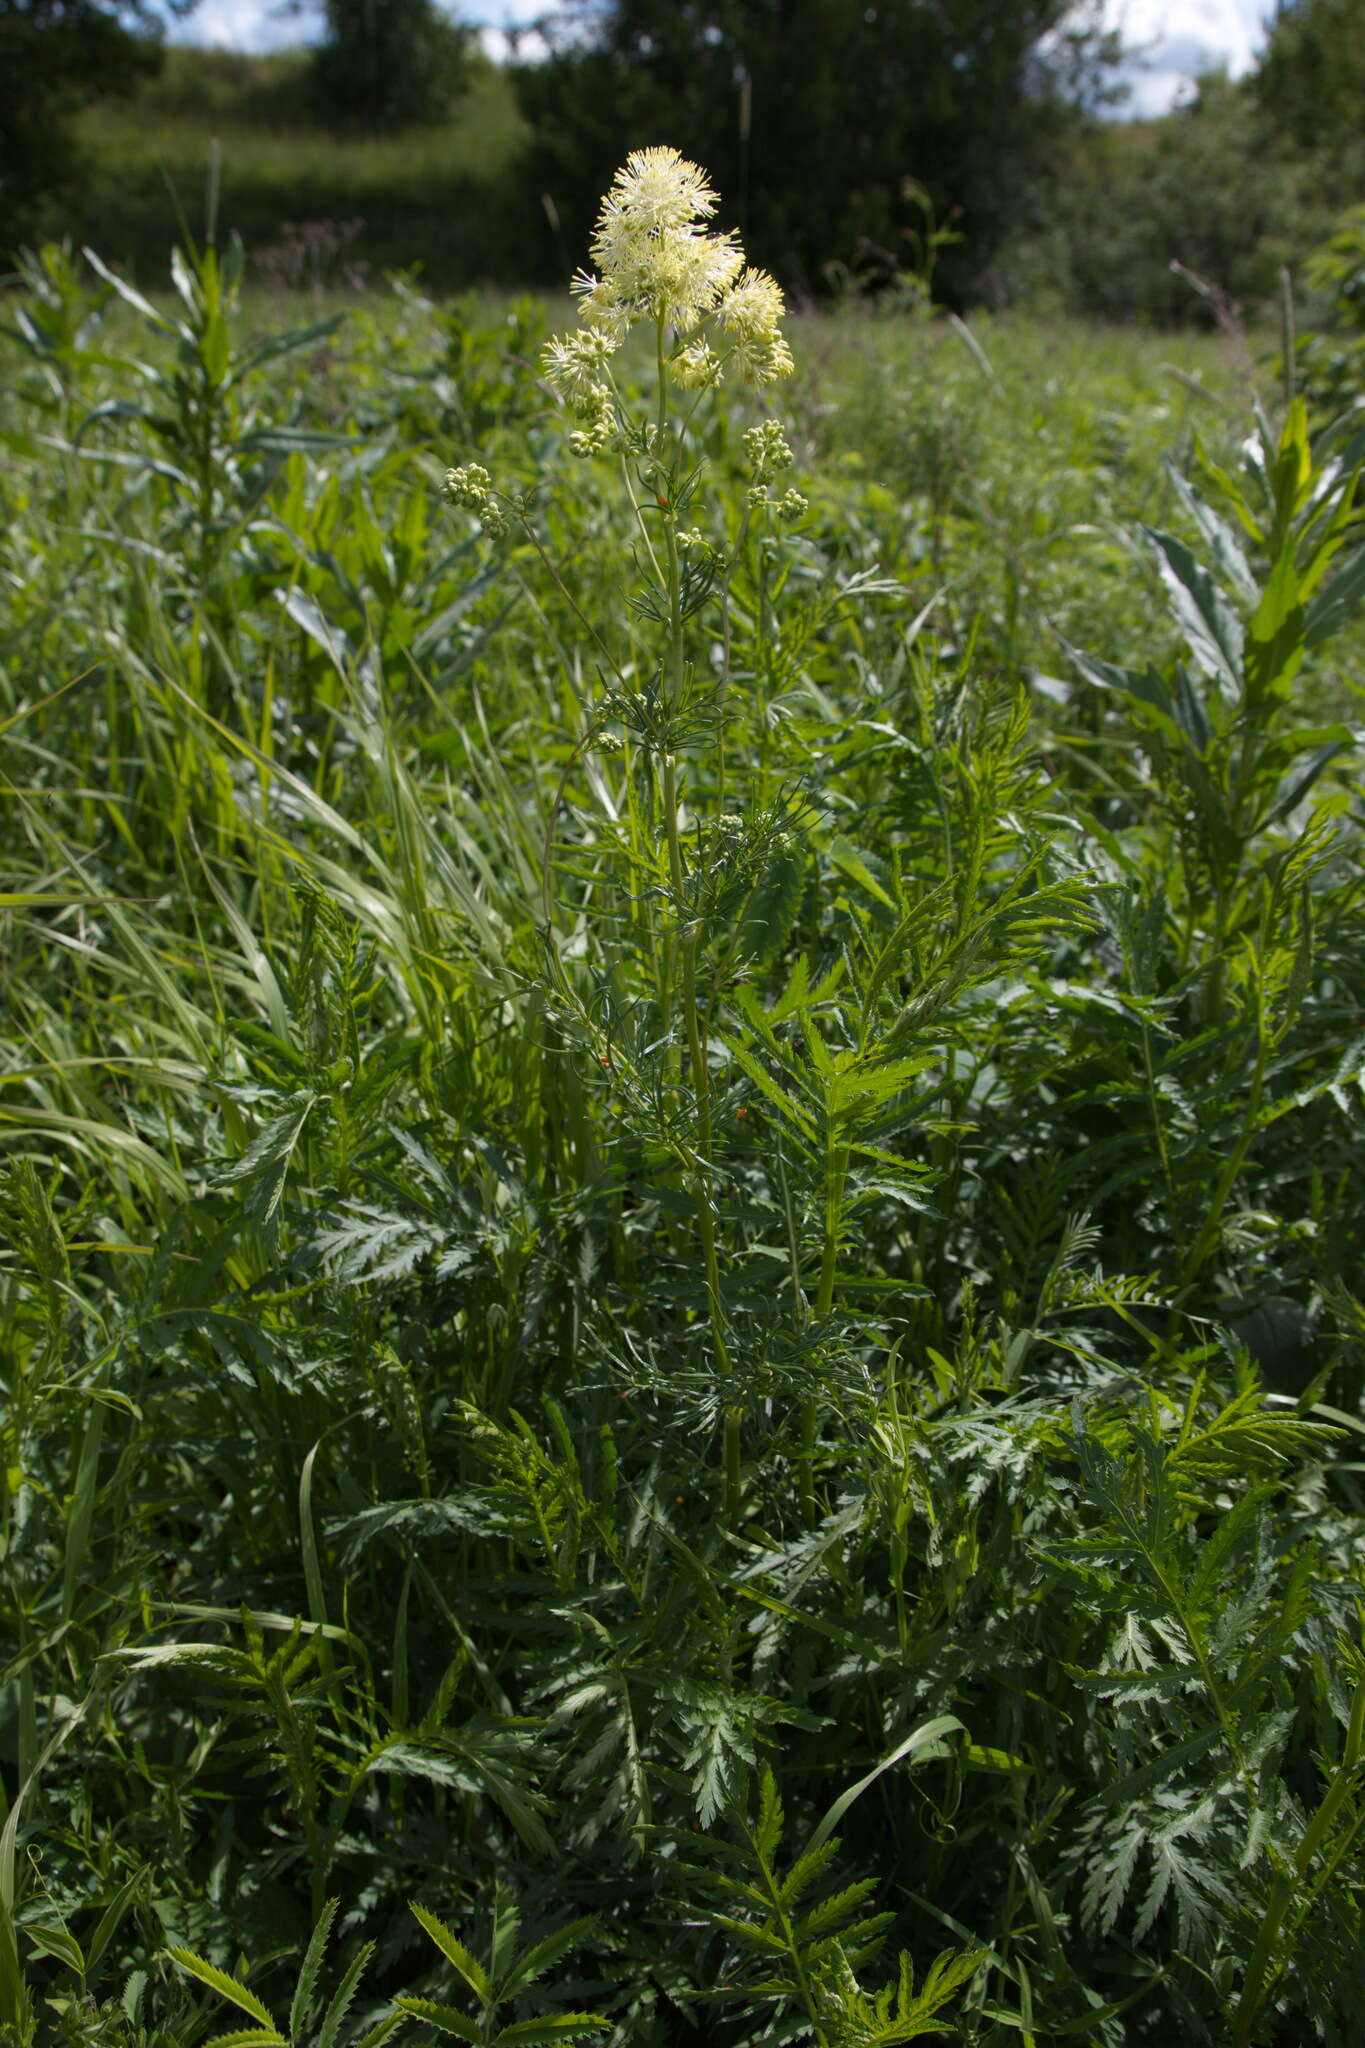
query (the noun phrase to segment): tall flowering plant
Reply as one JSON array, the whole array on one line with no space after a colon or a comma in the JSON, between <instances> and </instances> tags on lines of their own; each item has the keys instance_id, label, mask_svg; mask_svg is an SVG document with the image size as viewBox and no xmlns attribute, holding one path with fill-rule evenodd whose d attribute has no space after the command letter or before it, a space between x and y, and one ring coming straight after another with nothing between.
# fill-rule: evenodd
<instances>
[{"instance_id":1,"label":"tall flowering plant","mask_svg":"<svg viewBox=\"0 0 1365 2048\"><path fill-rule=\"evenodd\" d=\"M714 1362L721 1385L733 1379L732 1343L717 1245L715 1128L709 1027L720 979L735 965L736 945L711 945L719 967L709 987L702 987L703 955L714 938L715 875L753 863L765 831L725 810L723 727L729 651L729 577L757 522L795 523L807 508L799 492L772 490L793 457L778 423L764 419L744 436L750 478L736 529L719 545L693 521L704 474L694 447L699 411L707 395L726 382L761 390L790 375L795 363L782 329L783 299L775 279L747 263L737 235L710 226L720 201L700 168L669 147L633 152L603 201L591 247L594 268L572 281L580 309L577 328L548 342L542 360L546 381L576 420L569 442L574 456L615 462L632 511L642 586L633 596L634 609L658 629L658 652L652 671L629 679L612 663L616 686L595 707L572 760L629 743L647 811L631 851L633 896L649 901L655 1002L652 1043L661 1048L663 1085L632 1067L599 1004L584 1006L579 1022L596 1035L597 1057L627 1091L679 1162L692 1188ZM444 491L498 539L518 531L537 551L602 655L606 649L578 595L557 577L525 497L498 490L485 467L471 463L447 471ZM622 347L637 328L653 339L654 404L644 408L617 377ZM715 740L717 771L684 802L679 758ZM727 1500L736 1511L740 1488L740 1411L733 1403L725 1409ZM721 656L703 671L689 656L689 624L710 608L720 627L708 637ZM546 846L544 908L550 923L554 816ZM653 857L660 872L641 890L639 868ZM781 841L780 821L768 821L767 840ZM699 814L707 797L714 813L708 825Z\"/></svg>"},{"instance_id":2,"label":"tall flowering plant","mask_svg":"<svg viewBox=\"0 0 1365 2048\"><path fill-rule=\"evenodd\" d=\"M698 167L663 148L633 155L606 195L592 245L595 270L577 280L580 322L545 349L545 379L575 418L572 452L618 473L634 525L638 583L629 595L649 652L615 661L589 594L575 592L551 560L538 504L497 489L480 467L451 470L446 488L496 535L516 529L539 555L595 651L602 683L570 752L545 833L543 905L554 1015L585 1050L637 1147L626 1168L647 1190L615 1235L625 1270L634 1245L664 1246L680 1182L700 1253L695 1262L654 1259L648 1332L605 1325L616 1365L722 1423L726 1518L740 1515L744 1423L762 1418L786 1444L808 1522L821 1515L822 1415L846 1416L904 1340L906 1295L929 1297L920 1276L944 1272L950 1228L929 1199L953 1147L925 1143L932 1132L956 1133L973 1117L975 1078L955 1058L963 1005L1005 985L1094 917L1081 864L1055 855L1056 823L1030 758L1028 702L975 691L942 699L927 665L908 700L918 737L903 750L908 798L865 852L844 835L859 800L834 688L797 689L797 646L828 661L835 614L899 592L870 574L843 578L828 561L784 555L780 528L806 509L782 481L792 455L778 421L763 416L746 431L747 488L708 497L700 430L710 393L735 384L765 393L793 369L777 285L711 224L718 202ZM899 1273L848 1267L864 1218L891 1214ZM654 381L642 399L620 373L630 339L652 342ZM732 723L754 742L727 775L725 736ZM574 812L569 791L582 768L592 803ZM624 776L586 757L624 749Z\"/></svg>"}]
</instances>

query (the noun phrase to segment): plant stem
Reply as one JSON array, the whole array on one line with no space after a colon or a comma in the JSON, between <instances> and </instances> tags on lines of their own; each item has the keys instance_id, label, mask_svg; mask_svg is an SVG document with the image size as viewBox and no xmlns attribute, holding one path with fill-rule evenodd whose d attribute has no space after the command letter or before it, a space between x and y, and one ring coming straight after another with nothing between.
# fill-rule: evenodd
<instances>
[{"instance_id":1,"label":"plant stem","mask_svg":"<svg viewBox=\"0 0 1365 2048\"><path fill-rule=\"evenodd\" d=\"M829 2048L829 2036L822 2022L795 1928L783 1901L782 1892L767 1857L754 1841L754 1847L772 1915L777 1922L792 1965L797 1988L809 2021L815 2042L822 2048Z\"/></svg>"},{"instance_id":2,"label":"plant stem","mask_svg":"<svg viewBox=\"0 0 1365 2048\"><path fill-rule=\"evenodd\" d=\"M1304 1833L1291 1872L1278 1876L1262 1918L1233 2021L1233 2048L1249 2048L1255 2023L1268 1993L1270 1967L1275 1945L1297 1886L1301 1884L1349 1794L1365 1754L1365 1679L1356 1688L1342 1759L1317 1810Z\"/></svg>"},{"instance_id":3,"label":"plant stem","mask_svg":"<svg viewBox=\"0 0 1365 2048\"><path fill-rule=\"evenodd\" d=\"M732 1405L726 1408L724 1419L724 1441L725 1475L724 1509L726 1522L737 1525L742 1505L742 1437L743 1409Z\"/></svg>"},{"instance_id":4,"label":"plant stem","mask_svg":"<svg viewBox=\"0 0 1365 2048\"><path fill-rule=\"evenodd\" d=\"M710 1185L714 1150L708 1055L700 1020L697 984L698 929L687 916L684 873L678 820L679 804L676 756L669 750L663 758L663 797L669 868L677 922L683 923L680 941L682 1011L698 1119L697 1166L694 1177L694 1193L714 1351L720 1373L728 1378L731 1362L725 1332ZM672 504L665 505L663 521L669 633L667 686L671 707L679 708L686 688L680 562ZM742 1484L741 1410L729 1406L725 1415L725 1515L731 1522L738 1517ZM660 439L664 432L663 333L660 325L658 339L660 390ZM666 1034L670 1023L666 1013L662 1022Z\"/></svg>"},{"instance_id":5,"label":"plant stem","mask_svg":"<svg viewBox=\"0 0 1365 2048\"><path fill-rule=\"evenodd\" d=\"M1263 1092L1268 1050L1264 1018L1259 1018L1257 1055L1246 1113L1238 1140L1219 1177L1198 1236L1183 1266L1178 1301L1192 1288L1217 1244L1224 1210L1255 1136Z\"/></svg>"},{"instance_id":6,"label":"plant stem","mask_svg":"<svg viewBox=\"0 0 1365 2048\"><path fill-rule=\"evenodd\" d=\"M840 1214L848 1164L848 1148L833 1141L832 1134L826 1156L824 1233L816 1305L817 1316L825 1316L831 1313L837 1266Z\"/></svg>"},{"instance_id":7,"label":"plant stem","mask_svg":"<svg viewBox=\"0 0 1365 2048\"><path fill-rule=\"evenodd\" d=\"M713 1151L713 1131L707 1056L700 1028L697 994L696 963L697 932L688 928L681 938L682 1008L693 1084L697 1103L699 1132L698 1157L701 1163L696 1178L696 1200L712 1326L718 1362L728 1373L729 1357L722 1322L717 1255L708 1183ZM664 805L671 882L680 907L684 883L678 823L677 769L671 754L664 762Z\"/></svg>"},{"instance_id":8,"label":"plant stem","mask_svg":"<svg viewBox=\"0 0 1365 2048\"><path fill-rule=\"evenodd\" d=\"M815 1448L819 1427L819 1407L814 1397L808 1397L802 1404L800 1420L800 1447L798 1477L800 1500L803 1519L808 1528L816 1527L819 1520L819 1506L815 1491Z\"/></svg>"}]
</instances>

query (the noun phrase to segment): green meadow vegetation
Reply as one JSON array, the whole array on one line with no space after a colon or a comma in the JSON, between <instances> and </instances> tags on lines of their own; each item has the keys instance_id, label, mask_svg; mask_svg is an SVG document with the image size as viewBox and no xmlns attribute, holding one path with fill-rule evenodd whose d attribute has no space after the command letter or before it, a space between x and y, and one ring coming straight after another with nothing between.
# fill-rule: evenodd
<instances>
[{"instance_id":1,"label":"green meadow vegetation","mask_svg":"<svg viewBox=\"0 0 1365 2048\"><path fill-rule=\"evenodd\" d=\"M1364 1488L1365 864L1361 846L1360 234L1346 223L1316 273L1339 324L1274 343L929 313L922 294L786 321L715 252L692 303L650 285L578 330L568 300L425 297L409 276L367 293L261 293L228 235L183 238L167 278L48 246L0 305L0 1381L0 2038L14 2048L355 2048L384 2041L853 2048L898 2042L1356 2044L1365 2008Z\"/></svg>"},{"instance_id":2,"label":"green meadow vegetation","mask_svg":"<svg viewBox=\"0 0 1365 2048\"><path fill-rule=\"evenodd\" d=\"M211 148L221 151L220 210L224 231L239 233L250 251L255 283L344 288L351 263L377 284L385 271L419 263L425 283L443 289L548 275L552 238L538 198L512 172L527 133L509 73L471 57L469 84L450 120L392 130L341 129L319 117L305 50L268 58L238 57L227 52L172 49L133 99L99 99L82 112L76 134L89 168L80 196L63 210L57 224L80 243L90 243L155 290L164 275L167 249L179 230L178 209L197 207Z\"/></svg>"}]
</instances>

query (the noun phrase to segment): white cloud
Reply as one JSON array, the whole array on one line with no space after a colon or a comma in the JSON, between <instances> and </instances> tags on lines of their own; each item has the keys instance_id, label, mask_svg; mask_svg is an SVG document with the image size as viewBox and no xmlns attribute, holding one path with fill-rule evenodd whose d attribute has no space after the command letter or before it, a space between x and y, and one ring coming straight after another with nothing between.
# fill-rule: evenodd
<instances>
[{"instance_id":1,"label":"white cloud","mask_svg":"<svg viewBox=\"0 0 1365 2048\"><path fill-rule=\"evenodd\" d=\"M1126 110L1144 115L1168 109L1200 72L1222 64L1236 77L1249 68L1263 39L1263 9L1270 0L1110 0L1110 19L1140 56L1131 73L1132 95ZM175 39L261 52L307 39L316 30L316 16L279 18L274 0L203 0L192 16L172 27ZM482 4L462 4L455 11L480 30L480 39L492 57L506 56L517 34L547 11L546 0L482 0ZM524 57L537 55L537 38L522 34L519 46Z\"/></svg>"},{"instance_id":2,"label":"white cloud","mask_svg":"<svg viewBox=\"0 0 1365 2048\"><path fill-rule=\"evenodd\" d=\"M170 24L170 37L177 42L219 46L241 51L264 52L311 40L317 34L318 16L315 6L281 19L276 0L201 0L192 14ZM547 12L547 0L485 0L483 5L459 4L453 10L461 21L477 28L488 54L500 59L507 54L518 28L524 28ZM523 54L528 54L536 39L522 35Z\"/></svg>"},{"instance_id":3,"label":"white cloud","mask_svg":"<svg viewBox=\"0 0 1365 2048\"><path fill-rule=\"evenodd\" d=\"M298 43L307 32L294 20L281 21L276 16L272 0L202 0L190 16L171 19L167 25L168 40L174 43L216 47L259 54Z\"/></svg>"},{"instance_id":4,"label":"white cloud","mask_svg":"<svg viewBox=\"0 0 1365 2048\"><path fill-rule=\"evenodd\" d=\"M498 19L477 24L478 39L485 53L495 62L500 63L512 58L530 62L541 61L547 53L547 44L531 25L547 12L542 0L517 0L517 4L504 6Z\"/></svg>"},{"instance_id":5,"label":"white cloud","mask_svg":"<svg viewBox=\"0 0 1365 2048\"><path fill-rule=\"evenodd\" d=\"M1132 88L1131 111L1141 114L1158 114L1171 106L1201 73L1223 65L1234 78L1250 69L1264 39L1264 0L1110 0L1109 19L1139 56L1130 74Z\"/></svg>"}]
</instances>

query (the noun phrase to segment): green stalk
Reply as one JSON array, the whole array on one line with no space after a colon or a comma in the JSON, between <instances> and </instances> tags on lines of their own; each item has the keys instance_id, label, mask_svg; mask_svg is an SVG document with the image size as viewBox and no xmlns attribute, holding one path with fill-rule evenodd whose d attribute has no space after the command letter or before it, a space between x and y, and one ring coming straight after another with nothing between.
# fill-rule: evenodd
<instances>
[{"instance_id":1,"label":"green stalk","mask_svg":"<svg viewBox=\"0 0 1365 2048\"><path fill-rule=\"evenodd\" d=\"M1263 1091L1268 1052L1264 1017L1258 1021L1258 1051L1246 1114L1238 1140L1219 1177L1198 1237L1182 1268L1179 1301L1195 1283L1217 1244L1223 1212L1254 1139Z\"/></svg>"},{"instance_id":2,"label":"green stalk","mask_svg":"<svg viewBox=\"0 0 1365 2048\"><path fill-rule=\"evenodd\" d=\"M658 443L655 452L656 460L662 460L666 422L667 392L665 358L665 319L662 312L656 317L656 351L657 399L656 424Z\"/></svg>"},{"instance_id":3,"label":"green stalk","mask_svg":"<svg viewBox=\"0 0 1365 2048\"><path fill-rule=\"evenodd\" d=\"M831 1313L837 1266L839 1221L848 1164L848 1148L831 1141L826 1157L824 1219L823 1242L816 1305L817 1314L822 1317Z\"/></svg>"},{"instance_id":4,"label":"green stalk","mask_svg":"<svg viewBox=\"0 0 1365 2048\"><path fill-rule=\"evenodd\" d=\"M816 1300L816 1315L822 1318L831 1314L837 1270L840 1215L848 1167L848 1147L834 1142L831 1136L826 1155L824 1219L823 1239ZM803 1517L808 1527L815 1527L818 1520L818 1507L814 1487L815 1450L819 1426L819 1412L817 1400L812 1397L803 1402L800 1421L799 1485Z\"/></svg>"},{"instance_id":5,"label":"green stalk","mask_svg":"<svg viewBox=\"0 0 1365 2048\"><path fill-rule=\"evenodd\" d=\"M1141 1035L1148 1102L1164 1180L1169 1194L1174 1195L1175 1189L1166 1134L1162 1117L1155 1075L1150 1024L1145 1014L1142 1020Z\"/></svg>"},{"instance_id":6,"label":"green stalk","mask_svg":"<svg viewBox=\"0 0 1365 2048\"><path fill-rule=\"evenodd\" d=\"M683 1018L694 1090L698 1109L700 1166L695 1179L695 1199L714 1347L719 1368L728 1376L730 1360L724 1328L714 1224L708 1184L713 1152L713 1128L707 1056L700 1027L696 969L697 933L691 928L684 933L681 944ZM680 901L684 882L678 823L677 769L673 755L664 761L664 803L670 874L675 895ZM725 1416L725 1506L728 1519L738 1514L742 1471L740 1436L742 1412L730 1407Z\"/></svg>"},{"instance_id":7,"label":"green stalk","mask_svg":"<svg viewBox=\"0 0 1365 2048\"><path fill-rule=\"evenodd\" d=\"M1323 1798L1302 1839L1290 1873L1277 1878L1261 1921L1233 2022L1233 2048L1250 2048L1254 2026L1270 1990L1270 1967L1277 1940L1295 1892L1304 1879L1350 1793L1365 1754L1365 1679L1357 1685L1342 1759Z\"/></svg>"},{"instance_id":8,"label":"green stalk","mask_svg":"<svg viewBox=\"0 0 1365 2048\"><path fill-rule=\"evenodd\" d=\"M730 1357L725 1331L710 1184L714 1145L708 1058L702 1030L697 985L698 930L690 923L682 934L680 944L682 1013L699 1126L698 1161L694 1192L714 1350L720 1373L729 1377ZM674 511L670 502L663 509L669 641L667 668L668 694L673 709L681 705L686 681L681 589L682 581ZM670 879L679 914L683 913L684 873L678 822L679 801L676 757L669 751L663 759L663 798ZM730 1406L724 1420L724 1508L728 1521L738 1518L742 1489L742 1411ZM660 443L664 434L665 408L663 322L657 328Z\"/></svg>"},{"instance_id":9,"label":"green stalk","mask_svg":"<svg viewBox=\"0 0 1365 2048\"><path fill-rule=\"evenodd\" d=\"M802 1404L800 1419L800 1446L798 1466L799 1494L803 1520L808 1528L816 1528L819 1520L819 1507L815 1490L815 1450L819 1426L819 1412L817 1400L809 1396Z\"/></svg>"},{"instance_id":10,"label":"green stalk","mask_svg":"<svg viewBox=\"0 0 1365 2048\"><path fill-rule=\"evenodd\" d=\"M786 1950L791 1962L798 1991L809 2021L813 2037L819 2048L829 2048L829 2035L822 2021L795 1927L783 1901L782 1891L767 1859L751 1836L771 1911L778 1924Z\"/></svg>"}]
</instances>

